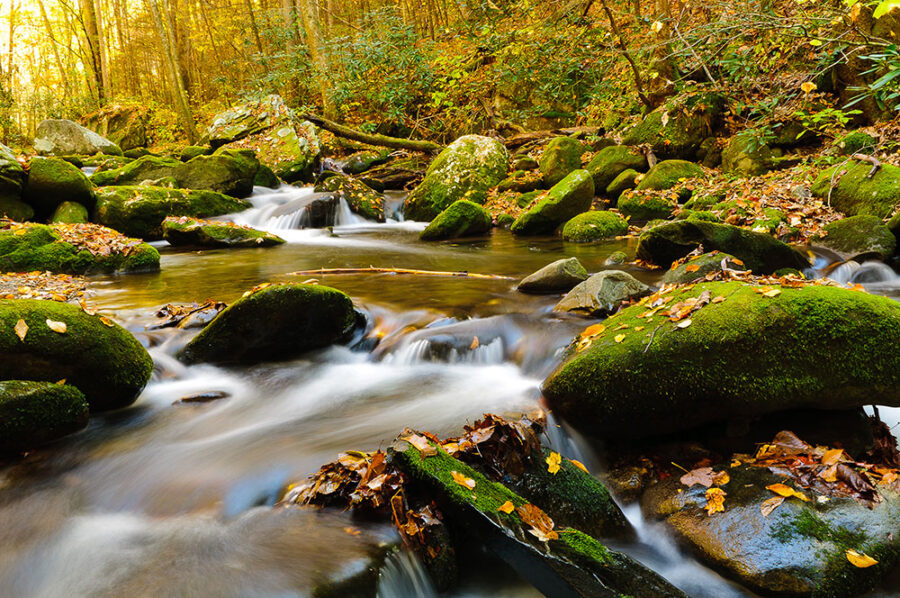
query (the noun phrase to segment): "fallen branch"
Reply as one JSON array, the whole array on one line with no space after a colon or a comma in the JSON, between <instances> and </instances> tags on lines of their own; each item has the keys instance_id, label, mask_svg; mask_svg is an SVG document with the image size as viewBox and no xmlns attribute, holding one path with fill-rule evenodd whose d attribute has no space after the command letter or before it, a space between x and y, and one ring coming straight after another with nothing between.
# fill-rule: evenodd
<instances>
[{"instance_id":1,"label":"fallen branch","mask_svg":"<svg viewBox=\"0 0 900 598\"><path fill-rule=\"evenodd\" d=\"M856 153L851 156L851 158L856 160L868 162L872 164L872 168L868 174L867 173L867 178L870 179L874 176L881 167L881 163L878 159L873 156L868 155L864 154Z\"/></svg>"},{"instance_id":2,"label":"fallen branch","mask_svg":"<svg viewBox=\"0 0 900 598\"><path fill-rule=\"evenodd\" d=\"M299 276L323 275L364 274L375 274L379 273L400 274L434 276L457 277L465 277L479 279L506 280L515 280L514 277L500 275L471 273L464 271L437 271L397 268L388 268L365 267L361 268L323 268L319 269L295 271L289 274Z\"/></svg>"},{"instance_id":3,"label":"fallen branch","mask_svg":"<svg viewBox=\"0 0 900 598\"><path fill-rule=\"evenodd\" d=\"M429 141L398 138L375 134L369 134L350 128L316 115L302 115L301 118L309 121L323 129L327 130L338 136L376 146L427 152L439 152L444 148L440 145Z\"/></svg>"}]
</instances>

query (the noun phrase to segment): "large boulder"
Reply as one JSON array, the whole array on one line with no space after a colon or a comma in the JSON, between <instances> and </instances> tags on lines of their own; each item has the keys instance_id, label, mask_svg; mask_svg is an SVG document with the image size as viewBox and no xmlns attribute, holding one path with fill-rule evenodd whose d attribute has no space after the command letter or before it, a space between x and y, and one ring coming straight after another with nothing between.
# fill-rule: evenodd
<instances>
[{"instance_id":1,"label":"large boulder","mask_svg":"<svg viewBox=\"0 0 900 598\"><path fill-rule=\"evenodd\" d=\"M523 279L517 286L517 290L527 293L549 293L566 292L589 277L588 272L577 258L572 257L558 260L547 265Z\"/></svg>"},{"instance_id":2,"label":"large boulder","mask_svg":"<svg viewBox=\"0 0 900 598\"><path fill-rule=\"evenodd\" d=\"M704 177L703 168L697 164L684 160L672 159L659 162L645 174L636 187L637 190L669 190L683 180Z\"/></svg>"},{"instance_id":3,"label":"large boulder","mask_svg":"<svg viewBox=\"0 0 900 598\"><path fill-rule=\"evenodd\" d=\"M895 333L900 322L900 304L893 300L828 285L773 289L736 282L698 284L666 295L666 305L640 304L624 309L604 322L606 330L581 341L577 351L572 348L563 363L544 381L543 392L553 411L586 433L608 438L636 438L681 431L712 422L743 418L792 409L846 409L871 404L900 406L900 337ZM822 361L820 347L828 347L828 363Z\"/></svg>"},{"instance_id":4,"label":"large boulder","mask_svg":"<svg viewBox=\"0 0 900 598\"><path fill-rule=\"evenodd\" d=\"M48 271L56 273L79 274L150 271L159 269L159 253L155 248L137 239L129 238L105 227L93 224L58 224L46 225L33 223L21 224L0 224L0 270L21 272Z\"/></svg>"},{"instance_id":5,"label":"large boulder","mask_svg":"<svg viewBox=\"0 0 900 598\"><path fill-rule=\"evenodd\" d=\"M570 137L556 137L550 141L540 157L539 168L545 188L551 187L563 179L571 172L581 168L581 157L588 148L581 142Z\"/></svg>"},{"instance_id":6,"label":"large boulder","mask_svg":"<svg viewBox=\"0 0 900 598\"><path fill-rule=\"evenodd\" d=\"M695 159L703 141L712 135L719 124L725 105L724 97L716 93L698 93L662 106L650 113L638 124L624 132L623 144L631 146L649 144L656 155L665 158Z\"/></svg>"},{"instance_id":7,"label":"large boulder","mask_svg":"<svg viewBox=\"0 0 900 598\"><path fill-rule=\"evenodd\" d=\"M734 226L690 219L673 222L654 227L641 234L638 241L637 257L663 267L669 267L672 263L700 247L707 251L716 250L730 254L744 262L749 269L758 274L770 274L784 267L802 270L810 265L804 254L765 233L754 232Z\"/></svg>"},{"instance_id":8,"label":"large boulder","mask_svg":"<svg viewBox=\"0 0 900 598\"><path fill-rule=\"evenodd\" d=\"M56 382L65 379L67 384L76 387L84 396L93 412L123 407L132 403L150 379L153 369L153 362L146 350L132 334L109 319L98 315L91 315L74 305L52 301L21 299L17 300L0 300L0 380L27 380Z\"/></svg>"},{"instance_id":9,"label":"large boulder","mask_svg":"<svg viewBox=\"0 0 900 598\"><path fill-rule=\"evenodd\" d=\"M209 362L216 363L248 363L289 358L308 350L320 348L346 339L356 324L356 314L350 298L340 291L326 286L307 284L281 283L264 286L245 295L223 311L180 352L179 357L187 363Z\"/></svg>"},{"instance_id":10,"label":"large boulder","mask_svg":"<svg viewBox=\"0 0 900 598\"><path fill-rule=\"evenodd\" d=\"M617 203L617 207L622 216L638 221L651 221L659 219L667 219L672 216L678 204L677 198L673 193L645 192L636 190L622 192Z\"/></svg>"},{"instance_id":11,"label":"large boulder","mask_svg":"<svg viewBox=\"0 0 900 598\"><path fill-rule=\"evenodd\" d=\"M597 273L577 285L562 298L553 309L590 317L613 313L626 301L638 299L651 293L651 289L628 273L617 270L610 270Z\"/></svg>"},{"instance_id":12,"label":"large boulder","mask_svg":"<svg viewBox=\"0 0 900 598\"><path fill-rule=\"evenodd\" d=\"M488 190L504 179L508 170L508 155L506 149L499 141L484 136L468 135L459 138L442 151L427 169L424 180L410 194L405 201L403 211L407 220L429 221L455 201L463 199L480 204L484 203Z\"/></svg>"},{"instance_id":13,"label":"large boulder","mask_svg":"<svg viewBox=\"0 0 900 598\"><path fill-rule=\"evenodd\" d=\"M177 168L181 165L180 161L173 158L154 156L148 155L112 168L99 168L90 178L91 182L98 187L117 185L133 185L148 181L157 181L161 179L173 178Z\"/></svg>"},{"instance_id":14,"label":"large boulder","mask_svg":"<svg viewBox=\"0 0 900 598\"><path fill-rule=\"evenodd\" d=\"M81 117L82 124L118 145L123 151L144 148L148 145L147 130L147 122L151 113L147 107L133 104L129 105L112 104L90 114Z\"/></svg>"},{"instance_id":15,"label":"large boulder","mask_svg":"<svg viewBox=\"0 0 900 598\"><path fill-rule=\"evenodd\" d=\"M32 206L40 217L49 217L62 202L76 202L81 204L89 210L94 208L95 201L94 190L90 181L79 169L65 161L57 158L49 158L37 157L30 161L28 178L24 190L24 200Z\"/></svg>"},{"instance_id":16,"label":"large boulder","mask_svg":"<svg viewBox=\"0 0 900 598\"><path fill-rule=\"evenodd\" d=\"M285 240L271 233L228 222L220 222L188 217L167 217L161 224L163 238L174 246L231 247L268 247L283 244Z\"/></svg>"},{"instance_id":17,"label":"large boulder","mask_svg":"<svg viewBox=\"0 0 900 598\"><path fill-rule=\"evenodd\" d=\"M600 150L591 160L585 168L590 172L594 180L595 188L600 191L606 190L611 183L625 171L632 170L639 172L645 171L648 165L646 156L637 150L621 145L615 145Z\"/></svg>"},{"instance_id":18,"label":"large boulder","mask_svg":"<svg viewBox=\"0 0 900 598\"><path fill-rule=\"evenodd\" d=\"M37 126L34 143L34 149L40 155L64 156L69 155L84 155L105 154L121 156L122 152L121 148L111 141L92 131L72 121L63 119L49 119L43 121Z\"/></svg>"},{"instance_id":19,"label":"large boulder","mask_svg":"<svg viewBox=\"0 0 900 598\"><path fill-rule=\"evenodd\" d=\"M561 225L579 214L589 210L593 201L594 191L593 179L587 170L575 170L541 196L531 208L521 214L512 225L511 230L515 235L539 235L552 233Z\"/></svg>"},{"instance_id":20,"label":"large boulder","mask_svg":"<svg viewBox=\"0 0 900 598\"><path fill-rule=\"evenodd\" d=\"M861 259L872 258L884 260L893 255L897 246L897 239L888 227L884 225L879 217L871 215L856 215L826 225L823 230L824 234L813 238L814 243L825 247L840 254L846 259Z\"/></svg>"},{"instance_id":21,"label":"large boulder","mask_svg":"<svg viewBox=\"0 0 900 598\"><path fill-rule=\"evenodd\" d=\"M83 394L74 386L49 382L7 380L0 382L0 453L19 452L32 448L82 429L87 425L89 409Z\"/></svg>"},{"instance_id":22,"label":"large boulder","mask_svg":"<svg viewBox=\"0 0 900 598\"><path fill-rule=\"evenodd\" d=\"M628 230L628 223L620 214L604 210L585 212L576 216L565 223L562 233L564 241L583 243L603 240L626 234Z\"/></svg>"},{"instance_id":23,"label":"large boulder","mask_svg":"<svg viewBox=\"0 0 900 598\"><path fill-rule=\"evenodd\" d=\"M775 163L773 151L768 145L748 135L735 135L728 143L722 153L721 171L725 173L748 177L761 175L773 169Z\"/></svg>"},{"instance_id":24,"label":"large boulder","mask_svg":"<svg viewBox=\"0 0 900 598\"><path fill-rule=\"evenodd\" d=\"M189 216L202 218L227 214L244 210L252 206L249 201L209 191L186 190L143 185L139 186L118 186L102 187L97 190L97 204L94 214L94 221L114 229L124 234L144 239L160 239L162 235L161 223L168 216Z\"/></svg>"},{"instance_id":25,"label":"large boulder","mask_svg":"<svg viewBox=\"0 0 900 598\"><path fill-rule=\"evenodd\" d=\"M19 199L8 197L0 197L0 218L5 218L20 222L31 220L34 216L34 209L29 205Z\"/></svg>"},{"instance_id":26,"label":"large boulder","mask_svg":"<svg viewBox=\"0 0 900 598\"><path fill-rule=\"evenodd\" d=\"M351 211L365 218L378 222L385 222L384 205L385 197L358 179L350 176L342 175L333 175L317 184L315 188L315 192L334 192L338 198L343 198L347 203Z\"/></svg>"},{"instance_id":27,"label":"large boulder","mask_svg":"<svg viewBox=\"0 0 900 598\"><path fill-rule=\"evenodd\" d=\"M20 201L22 192L26 178L26 174L24 169L17 159L15 154L11 149L4 145L0 144L0 200L7 201L13 200Z\"/></svg>"},{"instance_id":28,"label":"large boulder","mask_svg":"<svg viewBox=\"0 0 900 598\"><path fill-rule=\"evenodd\" d=\"M455 202L435 217L420 234L420 239L427 241L442 240L468 236L481 235L490 231L492 224L491 217L481 205L465 200L460 200Z\"/></svg>"},{"instance_id":29,"label":"large boulder","mask_svg":"<svg viewBox=\"0 0 900 598\"><path fill-rule=\"evenodd\" d=\"M619 174L605 189L605 195L617 203L622 194L626 191L634 189L638 184L637 180L640 175L638 171L631 169L627 169Z\"/></svg>"},{"instance_id":30,"label":"large boulder","mask_svg":"<svg viewBox=\"0 0 900 598\"><path fill-rule=\"evenodd\" d=\"M871 177L872 165L866 162L855 162L849 165L833 167L822 172L816 179L811 189L815 196L828 201L832 207L848 215L870 214L882 218L890 217L900 204L900 168L889 164L882 164Z\"/></svg>"}]
</instances>

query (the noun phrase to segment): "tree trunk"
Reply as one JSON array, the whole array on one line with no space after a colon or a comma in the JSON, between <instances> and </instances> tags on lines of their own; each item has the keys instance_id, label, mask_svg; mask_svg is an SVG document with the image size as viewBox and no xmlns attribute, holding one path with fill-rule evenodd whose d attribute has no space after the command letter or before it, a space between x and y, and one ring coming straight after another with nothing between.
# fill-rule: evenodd
<instances>
[{"instance_id":1,"label":"tree trunk","mask_svg":"<svg viewBox=\"0 0 900 598\"><path fill-rule=\"evenodd\" d=\"M152 17L163 52L163 60L170 86L172 90L176 110L191 144L196 143L197 135L187 95L180 72L174 49L174 42L172 34L165 24L157 0L146 0L151 12Z\"/></svg>"},{"instance_id":2,"label":"tree trunk","mask_svg":"<svg viewBox=\"0 0 900 598\"><path fill-rule=\"evenodd\" d=\"M367 134L344 126L324 118L313 115L302 115L301 118L308 120L319 127L329 131L338 136L376 146L427 152L440 152L444 147L430 141L406 139L373 134Z\"/></svg>"},{"instance_id":3,"label":"tree trunk","mask_svg":"<svg viewBox=\"0 0 900 598\"><path fill-rule=\"evenodd\" d=\"M317 78L323 105L323 112L326 118L335 118L336 110L330 95L330 87L328 80L330 69L328 58L324 52L324 44L320 25L315 8L312 4L313 0L297 0L300 16L304 27L309 54L319 73Z\"/></svg>"},{"instance_id":4,"label":"tree trunk","mask_svg":"<svg viewBox=\"0 0 900 598\"><path fill-rule=\"evenodd\" d=\"M102 107L105 102L106 92L103 77L102 61L100 50L100 40L98 22L98 17L94 0L81 0L81 11L82 23L86 41L89 67L92 77L92 81L96 96L98 107Z\"/></svg>"}]
</instances>

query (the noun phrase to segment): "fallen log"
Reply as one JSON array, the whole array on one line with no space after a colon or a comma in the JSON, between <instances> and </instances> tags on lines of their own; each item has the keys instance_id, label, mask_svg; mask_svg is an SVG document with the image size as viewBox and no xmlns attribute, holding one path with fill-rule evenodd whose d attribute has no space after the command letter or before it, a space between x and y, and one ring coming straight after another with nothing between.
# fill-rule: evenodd
<instances>
[{"instance_id":1,"label":"fallen log","mask_svg":"<svg viewBox=\"0 0 900 598\"><path fill-rule=\"evenodd\" d=\"M382 135L365 133L345 126L316 115L307 114L300 117L338 136L375 146L436 153L442 150L443 146L429 141L398 138Z\"/></svg>"}]
</instances>

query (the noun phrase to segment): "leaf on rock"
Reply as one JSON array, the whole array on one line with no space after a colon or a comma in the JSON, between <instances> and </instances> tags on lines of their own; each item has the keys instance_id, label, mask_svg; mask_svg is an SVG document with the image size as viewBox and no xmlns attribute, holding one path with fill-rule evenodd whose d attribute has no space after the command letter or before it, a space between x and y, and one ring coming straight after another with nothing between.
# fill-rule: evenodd
<instances>
[{"instance_id":1,"label":"leaf on rock","mask_svg":"<svg viewBox=\"0 0 900 598\"><path fill-rule=\"evenodd\" d=\"M401 437L401 439L409 443L418 450L423 458L437 454L437 449L429 443L427 439L423 436L418 434Z\"/></svg>"},{"instance_id":2,"label":"leaf on rock","mask_svg":"<svg viewBox=\"0 0 900 598\"><path fill-rule=\"evenodd\" d=\"M810 500L806 495L784 484L778 483L766 486L767 489L785 498L795 497L800 499L805 502L809 502Z\"/></svg>"},{"instance_id":3,"label":"leaf on rock","mask_svg":"<svg viewBox=\"0 0 900 598\"><path fill-rule=\"evenodd\" d=\"M477 349L479 346L479 340L477 336L474 336L469 348L472 350Z\"/></svg>"},{"instance_id":4,"label":"leaf on rock","mask_svg":"<svg viewBox=\"0 0 900 598\"><path fill-rule=\"evenodd\" d=\"M676 324L676 327L680 329L684 329L688 327L692 324L692 320L690 319L684 319Z\"/></svg>"},{"instance_id":5,"label":"leaf on rock","mask_svg":"<svg viewBox=\"0 0 900 598\"><path fill-rule=\"evenodd\" d=\"M548 465L548 472L555 475L560 469L561 456L558 452L552 452L545 460Z\"/></svg>"},{"instance_id":6,"label":"leaf on rock","mask_svg":"<svg viewBox=\"0 0 900 598\"><path fill-rule=\"evenodd\" d=\"M523 522L532 528L527 531L543 542L559 538L558 533L553 529L555 524L550 517L539 508L531 504L526 504L516 508L516 511Z\"/></svg>"},{"instance_id":7,"label":"leaf on rock","mask_svg":"<svg viewBox=\"0 0 900 598\"><path fill-rule=\"evenodd\" d=\"M606 327L602 324L595 324L590 326L583 330L580 336L584 338L600 334L605 331Z\"/></svg>"},{"instance_id":8,"label":"leaf on rock","mask_svg":"<svg viewBox=\"0 0 900 598\"><path fill-rule=\"evenodd\" d=\"M702 467L693 470L681 476L680 482L686 486L690 487L694 485L699 484L709 488L713 485L714 472L712 467Z\"/></svg>"},{"instance_id":9,"label":"leaf on rock","mask_svg":"<svg viewBox=\"0 0 900 598\"><path fill-rule=\"evenodd\" d=\"M511 501L507 501L497 509L498 512L502 512L508 514L512 513L515 509L514 505Z\"/></svg>"},{"instance_id":10,"label":"leaf on rock","mask_svg":"<svg viewBox=\"0 0 900 598\"><path fill-rule=\"evenodd\" d=\"M466 477L466 476L454 470L455 471L451 471L451 475L454 482L470 490L474 490L476 486L476 483L474 479Z\"/></svg>"},{"instance_id":11,"label":"leaf on rock","mask_svg":"<svg viewBox=\"0 0 900 598\"><path fill-rule=\"evenodd\" d=\"M626 335L624 334L619 334L614 337L614 341L617 343L621 343L626 337Z\"/></svg>"},{"instance_id":12,"label":"leaf on rock","mask_svg":"<svg viewBox=\"0 0 900 598\"><path fill-rule=\"evenodd\" d=\"M46 323L49 328L55 332L62 334L67 333L67 327L66 323L59 321L55 321L50 319L46 319Z\"/></svg>"},{"instance_id":13,"label":"leaf on rock","mask_svg":"<svg viewBox=\"0 0 900 598\"><path fill-rule=\"evenodd\" d=\"M878 564L877 560L865 554L860 553L849 548L845 553L849 562L856 567L861 568L867 568L872 566Z\"/></svg>"},{"instance_id":14,"label":"leaf on rock","mask_svg":"<svg viewBox=\"0 0 900 598\"><path fill-rule=\"evenodd\" d=\"M727 493L720 488L715 487L707 490L705 496L706 494L707 503L705 508L709 516L717 512L724 512L725 510L724 503Z\"/></svg>"},{"instance_id":15,"label":"leaf on rock","mask_svg":"<svg viewBox=\"0 0 900 598\"><path fill-rule=\"evenodd\" d=\"M580 462L580 461L572 459L568 460L574 465L586 473L590 473L589 472L585 465Z\"/></svg>"},{"instance_id":16,"label":"leaf on rock","mask_svg":"<svg viewBox=\"0 0 900 598\"><path fill-rule=\"evenodd\" d=\"M19 319L14 328L16 334L20 341L24 341L26 335L28 331L28 327L26 323L23 319Z\"/></svg>"},{"instance_id":17,"label":"leaf on rock","mask_svg":"<svg viewBox=\"0 0 900 598\"><path fill-rule=\"evenodd\" d=\"M784 502L785 498L782 496L777 496L766 500L761 506L761 511L763 516L767 517L779 506Z\"/></svg>"}]
</instances>

